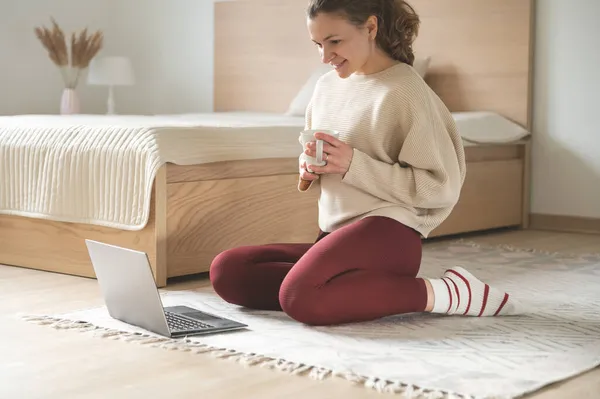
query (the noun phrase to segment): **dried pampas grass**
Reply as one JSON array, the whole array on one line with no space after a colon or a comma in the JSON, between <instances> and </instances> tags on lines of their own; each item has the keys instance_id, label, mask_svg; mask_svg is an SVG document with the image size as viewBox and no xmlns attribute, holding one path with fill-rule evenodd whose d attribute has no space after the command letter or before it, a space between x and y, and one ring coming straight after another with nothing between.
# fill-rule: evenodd
<instances>
[{"instance_id":1,"label":"dried pampas grass","mask_svg":"<svg viewBox=\"0 0 600 399\"><path fill-rule=\"evenodd\" d=\"M47 51L50 59L59 69L66 88L75 89L78 84L81 71L85 70L89 65L91 61L103 47L103 33L98 31L88 36L88 32L87 27L78 33L71 33L70 46L67 46L67 41L64 33L60 27L52 17L52 30L43 26L35 28L35 34L43 46Z\"/></svg>"}]
</instances>

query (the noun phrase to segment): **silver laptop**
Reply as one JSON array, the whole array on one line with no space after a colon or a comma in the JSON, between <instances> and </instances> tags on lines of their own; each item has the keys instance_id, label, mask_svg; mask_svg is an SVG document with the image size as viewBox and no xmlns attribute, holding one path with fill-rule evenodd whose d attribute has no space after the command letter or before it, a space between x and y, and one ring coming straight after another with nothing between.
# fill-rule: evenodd
<instances>
[{"instance_id":1,"label":"silver laptop","mask_svg":"<svg viewBox=\"0 0 600 399\"><path fill-rule=\"evenodd\" d=\"M137 326L161 335L174 338L187 336L208 334L236 330L246 328L247 325L211 314L186 306L164 307L154 280L149 260L146 253L85 239L93 267L110 316L126 323Z\"/></svg>"}]
</instances>

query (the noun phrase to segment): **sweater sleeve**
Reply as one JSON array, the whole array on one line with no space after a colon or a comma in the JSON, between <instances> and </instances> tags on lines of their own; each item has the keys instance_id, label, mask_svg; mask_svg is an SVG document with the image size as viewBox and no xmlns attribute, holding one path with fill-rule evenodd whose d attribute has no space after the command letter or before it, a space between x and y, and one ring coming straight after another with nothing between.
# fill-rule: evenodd
<instances>
[{"instance_id":1,"label":"sweater sleeve","mask_svg":"<svg viewBox=\"0 0 600 399\"><path fill-rule=\"evenodd\" d=\"M412 100L402 101L402 106L405 111L400 118L399 129L406 134L396 161L391 163L375 159L366 153L355 148L350 168L341 180L386 201L417 208L442 208L454 206L458 200L465 175L465 163L462 142L450 113L440 115L439 111L432 106L426 96L412 96Z\"/></svg>"}]
</instances>

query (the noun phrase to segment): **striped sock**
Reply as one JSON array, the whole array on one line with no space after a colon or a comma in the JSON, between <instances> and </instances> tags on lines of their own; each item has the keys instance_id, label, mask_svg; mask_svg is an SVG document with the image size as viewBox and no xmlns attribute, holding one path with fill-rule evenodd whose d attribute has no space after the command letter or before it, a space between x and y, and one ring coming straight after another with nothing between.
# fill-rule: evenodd
<instances>
[{"instance_id":1,"label":"striped sock","mask_svg":"<svg viewBox=\"0 0 600 399\"><path fill-rule=\"evenodd\" d=\"M441 313L450 315L483 316L493 316L514 315L523 314L522 306L515 299L511 298L509 294L493 288L479 280L466 270L460 267L454 267L446 271L441 279L430 279L434 294L434 305L432 313Z\"/></svg>"}]
</instances>

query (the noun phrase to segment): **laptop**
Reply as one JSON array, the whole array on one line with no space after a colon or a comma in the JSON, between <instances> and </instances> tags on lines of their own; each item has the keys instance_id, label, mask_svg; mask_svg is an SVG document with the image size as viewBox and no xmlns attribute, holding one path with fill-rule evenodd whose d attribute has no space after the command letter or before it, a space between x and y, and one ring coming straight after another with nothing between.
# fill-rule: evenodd
<instances>
[{"instance_id":1,"label":"laptop","mask_svg":"<svg viewBox=\"0 0 600 399\"><path fill-rule=\"evenodd\" d=\"M178 306L164 307L154 280L149 260L146 253L86 239L86 244L91 261L110 316L121 321L147 330L163 336L174 338L189 336L211 334L247 328L247 325L186 306L182 305Z\"/></svg>"}]
</instances>

